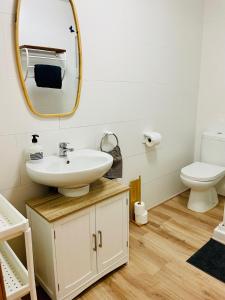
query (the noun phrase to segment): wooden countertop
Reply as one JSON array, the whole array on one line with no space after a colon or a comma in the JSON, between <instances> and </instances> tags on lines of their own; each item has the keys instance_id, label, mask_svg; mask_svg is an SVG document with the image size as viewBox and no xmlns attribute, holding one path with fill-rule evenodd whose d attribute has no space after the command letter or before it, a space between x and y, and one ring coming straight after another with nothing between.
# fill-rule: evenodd
<instances>
[{"instance_id":1,"label":"wooden countertop","mask_svg":"<svg viewBox=\"0 0 225 300\"><path fill-rule=\"evenodd\" d=\"M50 223L58 220L79 210L86 208L97 203L112 197L129 190L129 187L115 181L102 178L91 185L90 191L87 195L80 197L73 198L71 197L66 197L58 193L51 194L45 197L28 200L26 204Z\"/></svg>"}]
</instances>

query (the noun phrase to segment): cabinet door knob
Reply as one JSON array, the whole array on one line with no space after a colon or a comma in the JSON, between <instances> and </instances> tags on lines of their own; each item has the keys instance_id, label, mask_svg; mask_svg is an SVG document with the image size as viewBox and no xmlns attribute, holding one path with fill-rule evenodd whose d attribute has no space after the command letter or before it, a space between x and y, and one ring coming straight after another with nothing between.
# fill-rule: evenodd
<instances>
[{"instance_id":1,"label":"cabinet door knob","mask_svg":"<svg viewBox=\"0 0 225 300\"><path fill-rule=\"evenodd\" d=\"M99 247L102 248L102 232L100 231L98 231L99 237Z\"/></svg>"},{"instance_id":2,"label":"cabinet door knob","mask_svg":"<svg viewBox=\"0 0 225 300\"><path fill-rule=\"evenodd\" d=\"M97 251L97 241L96 234L93 234L94 242L94 246L93 250L96 251Z\"/></svg>"}]
</instances>

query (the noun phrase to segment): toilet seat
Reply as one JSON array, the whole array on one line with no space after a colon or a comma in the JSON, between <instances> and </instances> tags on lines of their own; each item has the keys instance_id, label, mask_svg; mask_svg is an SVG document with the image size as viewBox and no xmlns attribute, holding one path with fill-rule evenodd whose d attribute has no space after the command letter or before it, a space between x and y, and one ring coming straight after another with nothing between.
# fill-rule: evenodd
<instances>
[{"instance_id":1,"label":"toilet seat","mask_svg":"<svg viewBox=\"0 0 225 300\"><path fill-rule=\"evenodd\" d=\"M217 179L225 174L225 168L223 167L211 164L209 164L201 162L196 162L184 167L181 171L181 175L191 180L202 182L206 182L213 181Z\"/></svg>"}]
</instances>

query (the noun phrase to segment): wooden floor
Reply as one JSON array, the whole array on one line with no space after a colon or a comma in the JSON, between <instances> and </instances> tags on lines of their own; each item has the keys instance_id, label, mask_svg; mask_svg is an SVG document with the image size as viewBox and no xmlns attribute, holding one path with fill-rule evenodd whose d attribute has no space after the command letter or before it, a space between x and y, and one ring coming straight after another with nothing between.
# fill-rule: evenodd
<instances>
[{"instance_id":1,"label":"wooden floor","mask_svg":"<svg viewBox=\"0 0 225 300\"><path fill-rule=\"evenodd\" d=\"M186 208L188 194L185 193L149 211L149 224L143 227L138 227L132 223L130 226L130 262L128 266L123 267L112 273L90 288L76 299L84 300L136 299L169 300L183 299L188 300L208 300L212 299L219 300L225 300L225 284L213 278L201 271L186 263L186 260L210 239L214 228L222 221L223 213L224 199L221 198L219 206L205 214L201 214L192 212ZM37 299L42 300L50 299L43 294Z\"/></svg>"}]
</instances>

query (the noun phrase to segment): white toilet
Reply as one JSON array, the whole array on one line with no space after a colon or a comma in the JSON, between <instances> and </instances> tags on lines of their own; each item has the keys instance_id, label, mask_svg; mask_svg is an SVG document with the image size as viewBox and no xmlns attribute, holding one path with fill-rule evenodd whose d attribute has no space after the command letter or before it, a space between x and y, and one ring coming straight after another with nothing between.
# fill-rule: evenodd
<instances>
[{"instance_id":1,"label":"white toilet","mask_svg":"<svg viewBox=\"0 0 225 300\"><path fill-rule=\"evenodd\" d=\"M188 203L188 209L198 212L205 212L211 209L218 204L218 198L215 186L225 175L225 133L217 132L206 132L202 134L201 149L201 162L196 162L189 165L183 168L180 176L182 181L185 185L191 189L191 191Z\"/></svg>"}]
</instances>

